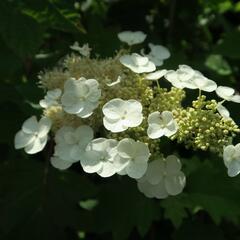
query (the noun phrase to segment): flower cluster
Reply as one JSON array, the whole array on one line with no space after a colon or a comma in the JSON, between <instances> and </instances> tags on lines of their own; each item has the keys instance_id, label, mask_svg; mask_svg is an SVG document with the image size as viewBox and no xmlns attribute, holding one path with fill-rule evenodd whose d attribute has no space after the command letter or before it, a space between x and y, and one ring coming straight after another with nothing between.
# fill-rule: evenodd
<instances>
[{"instance_id":1,"label":"flower cluster","mask_svg":"<svg viewBox=\"0 0 240 240\"><path fill-rule=\"evenodd\" d=\"M41 86L46 90L46 95L39 103L43 110L43 117L38 121L34 116L25 121L21 129L15 136L15 149L24 148L26 153L33 154L41 151L47 143L50 129L52 133L49 141L54 142L54 153L50 160L52 166L61 170L67 169L78 162L84 171L91 174L95 173L102 177L109 177L116 174L136 179L139 190L147 197L164 198L170 195L177 195L183 191L186 180L180 160L174 153L177 149L175 143L172 155L164 158L164 148L162 148L162 140L168 139L177 143L184 143L187 148L213 151L223 156L229 176L236 176L240 171L240 151L239 144L235 146L231 145L233 137L240 132L239 128L231 117L229 112L223 104L225 101L240 102L240 96L235 93L234 89L224 86L218 86L214 81L207 78L203 74L187 65L179 65L177 70L160 69L166 59L170 58L170 52L165 46L148 43L148 50L143 49L138 53L132 52L128 49L133 45L143 43L147 37L143 32L136 32L126 31L118 34L119 40L128 45L126 49L120 49L115 57L104 59L91 57L91 50L87 44L80 46L77 42L69 48L75 52L67 56L61 66L51 71L42 72L39 77ZM185 108L182 104L188 90L198 90L199 95L197 99L192 101L192 105ZM206 96L202 92L215 92L222 99L218 102L214 99L207 100ZM165 85L169 84L169 88L163 88L161 82L165 80Z\"/></svg>"}]
</instances>

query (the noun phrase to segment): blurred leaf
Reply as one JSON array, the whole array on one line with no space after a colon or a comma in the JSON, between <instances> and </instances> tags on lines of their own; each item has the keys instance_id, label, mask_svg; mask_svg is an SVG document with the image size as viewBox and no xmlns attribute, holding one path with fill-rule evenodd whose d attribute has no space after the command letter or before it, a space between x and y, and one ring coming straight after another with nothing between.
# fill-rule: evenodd
<instances>
[{"instance_id":1,"label":"blurred leaf","mask_svg":"<svg viewBox=\"0 0 240 240\"><path fill-rule=\"evenodd\" d=\"M220 55L210 55L206 60L206 62L205 63L207 67L216 72L220 75L228 75L232 74L232 71L230 66L226 60Z\"/></svg>"},{"instance_id":2,"label":"blurred leaf","mask_svg":"<svg viewBox=\"0 0 240 240\"><path fill-rule=\"evenodd\" d=\"M240 57L240 43L239 45L240 39L240 32L238 31L233 31L231 32L227 32L220 43L215 47L214 52L223 56L235 59L237 58L238 60Z\"/></svg>"},{"instance_id":3,"label":"blurred leaf","mask_svg":"<svg viewBox=\"0 0 240 240\"><path fill-rule=\"evenodd\" d=\"M96 190L94 185L84 177L69 171L61 172L33 159L19 159L15 160L10 160L1 165L0 170L0 210L1 214L0 223L0 238L4 240L20 239L72 239L70 233L77 235L76 229L88 229L88 226L91 226L91 219L87 212L81 209L77 204L79 200L93 196Z\"/></svg>"},{"instance_id":4,"label":"blurred leaf","mask_svg":"<svg viewBox=\"0 0 240 240\"><path fill-rule=\"evenodd\" d=\"M89 200L84 200L79 202L80 207L84 208L83 209L91 211L91 210L97 206L98 202L98 200L92 199L87 199Z\"/></svg>"},{"instance_id":5,"label":"blurred leaf","mask_svg":"<svg viewBox=\"0 0 240 240\"><path fill-rule=\"evenodd\" d=\"M43 28L32 18L26 15L20 13L14 6L15 5L10 3L6 0L2 0L4 1L0 1L0 34L5 43L15 54L24 59L31 56L36 53L42 42L43 38Z\"/></svg>"},{"instance_id":6,"label":"blurred leaf","mask_svg":"<svg viewBox=\"0 0 240 240\"><path fill-rule=\"evenodd\" d=\"M80 21L80 15L74 7L74 1L49 0L34 1L28 0L24 0L22 11L33 18L40 23L48 28L57 29L66 32L84 33L85 29L84 28Z\"/></svg>"}]
</instances>

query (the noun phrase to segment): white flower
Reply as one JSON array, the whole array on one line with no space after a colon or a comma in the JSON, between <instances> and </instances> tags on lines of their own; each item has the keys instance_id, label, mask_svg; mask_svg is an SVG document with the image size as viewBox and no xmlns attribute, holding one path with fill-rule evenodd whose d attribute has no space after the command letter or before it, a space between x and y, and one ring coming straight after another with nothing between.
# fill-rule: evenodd
<instances>
[{"instance_id":1,"label":"white flower","mask_svg":"<svg viewBox=\"0 0 240 240\"><path fill-rule=\"evenodd\" d=\"M118 33L118 37L120 41L127 43L129 46L141 43L144 41L147 35L144 33L140 31L133 32L131 31L126 31Z\"/></svg>"},{"instance_id":2,"label":"white flower","mask_svg":"<svg viewBox=\"0 0 240 240\"><path fill-rule=\"evenodd\" d=\"M240 172L240 143L234 146L232 145L229 145L224 148L223 157L224 163L228 170L228 175L231 177L237 176Z\"/></svg>"},{"instance_id":3,"label":"white flower","mask_svg":"<svg viewBox=\"0 0 240 240\"><path fill-rule=\"evenodd\" d=\"M161 69L163 70L159 70L152 73L147 74L145 77L145 79L150 80L157 80L163 77L168 71L165 69Z\"/></svg>"},{"instance_id":4,"label":"white flower","mask_svg":"<svg viewBox=\"0 0 240 240\"><path fill-rule=\"evenodd\" d=\"M18 149L24 148L25 152L29 154L34 154L39 152L42 151L45 146L47 142L48 137L48 133L50 130L52 123L50 119L46 117L41 118L39 122L38 122L36 117L32 116L23 123L22 128L20 131L19 130L15 136L14 144L15 142L15 148Z\"/></svg>"},{"instance_id":5,"label":"white flower","mask_svg":"<svg viewBox=\"0 0 240 240\"><path fill-rule=\"evenodd\" d=\"M56 106L60 104L59 103L60 97L62 93L61 89L57 88L57 89L47 91L47 93L45 97L43 98L45 99L40 100L40 102L39 103L42 108L47 108L52 106Z\"/></svg>"},{"instance_id":6,"label":"white flower","mask_svg":"<svg viewBox=\"0 0 240 240\"><path fill-rule=\"evenodd\" d=\"M186 65L179 65L179 69L175 71L173 70L168 71L165 75L165 77L174 87L182 89L186 87L186 83L190 83L190 81L193 77L195 73L195 71L190 67ZM194 88L194 85L193 86Z\"/></svg>"},{"instance_id":7,"label":"white flower","mask_svg":"<svg viewBox=\"0 0 240 240\"><path fill-rule=\"evenodd\" d=\"M224 86L219 86L216 90L217 95L221 98L225 100L234 102L239 103L240 103L240 95L236 94L235 95L235 90L232 88Z\"/></svg>"},{"instance_id":8,"label":"white flower","mask_svg":"<svg viewBox=\"0 0 240 240\"><path fill-rule=\"evenodd\" d=\"M135 100L124 100L117 98L111 100L104 105L102 109L104 115L103 122L103 123L106 129L110 130L112 132L120 132L124 131L130 127L135 127L139 126L142 122L143 118L142 111L142 107L141 103Z\"/></svg>"},{"instance_id":9,"label":"white flower","mask_svg":"<svg viewBox=\"0 0 240 240\"><path fill-rule=\"evenodd\" d=\"M56 146L55 144L54 158L51 159L51 162L54 167L61 169L65 169L69 167L75 162L79 161L81 157L85 152L87 146L93 138L93 132L92 128L86 125L83 125L75 129L74 127L65 126L61 128L56 132L55 138Z\"/></svg>"},{"instance_id":10,"label":"white flower","mask_svg":"<svg viewBox=\"0 0 240 240\"><path fill-rule=\"evenodd\" d=\"M186 84L186 87L191 89L191 88L194 89L192 86L192 83L195 87L196 90L197 89L208 92L212 92L216 90L217 89L217 85L214 81L207 78L201 73L199 71L195 71L195 73L192 80L191 79L190 87L188 87L188 84Z\"/></svg>"},{"instance_id":11,"label":"white flower","mask_svg":"<svg viewBox=\"0 0 240 240\"><path fill-rule=\"evenodd\" d=\"M148 147L145 143L140 142L136 142L132 139L128 138L124 138L118 143L117 148L117 156L115 159L114 164L116 168L121 175L123 175L127 174L129 177L137 179L142 177L146 171L150 154Z\"/></svg>"},{"instance_id":12,"label":"white flower","mask_svg":"<svg viewBox=\"0 0 240 240\"><path fill-rule=\"evenodd\" d=\"M131 55L125 55L121 56L119 60L120 60L121 64L122 64L126 67L132 70L133 72L138 73L152 72L156 70L156 67L154 63L150 61L149 60L147 57L144 57L136 53L132 53Z\"/></svg>"},{"instance_id":13,"label":"white flower","mask_svg":"<svg viewBox=\"0 0 240 240\"><path fill-rule=\"evenodd\" d=\"M75 43L71 46L69 47L73 50L76 51L82 55L86 57L89 57L92 49L90 48L89 47L88 43L83 45L84 46L80 47L78 42L73 42Z\"/></svg>"},{"instance_id":14,"label":"white flower","mask_svg":"<svg viewBox=\"0 0 240 240\"><path fill-rule=\"evenodd\" d=\"M113 163L117 153L115 149L118 143L116 140L112 139L98 138L99 139L95 139L87 146L85 154L82 155L80 161L84 171L88 173L92 173L96 172L98 174L103 177L109 177L115 174L116 173L116 169Z\"/></svg>"},{"instance_id":15,"label":"white flower","mask_svg":"<svg viewBox=\"0 0 240 240\"><path fill-rule=\"evenodd\" d=\"M165 47L161 45L155 45L151 43L149 43L150 50L151 50L149 54L147 54L147 56L156 66L160 66L163 65L163 61L169 58L170 57L170 53L168 49Z\"/></svg>"},{"instance_id":16,"label":"white flower","mask_svg":"<svg viewBox=\"0 0 240 240\"><path fill-rule=\"evenodd\" d=\"M77 80L73 78L68 80L65 84L64 87L64 92L62 97L61 98L61 102L63 106L63 108L67 113L74 114L82 118L86 118L92 115L94 109L96 109L98 105L98 101L101 95L101 91L99 88L99 84L97 80L93 79L86 79L82 77L81 78Z\"/></svg>"},{"instance_id":17,"label":"white flower","mask_svg":"<svg viewBox=\"0 0 240 240\"><path fill-rule=\"evenodd\" d=\"M181 163L179 159L174 155L170 155L165 159L158 159L153 161L149 163L148 168L144 176L138 180L138 189L146 196L150 198L154 197L159 199L163 199L171 195L176 195L182 192L185 185L186 179L184 174L181 170Z\"/></svg>"},{"instance_id":18,"label":"white flower","mask_svg":"<svg viewBox=\"0 0 240 240\"><path fill-rule=\"evenodd\" d=\"M203 91L210 92L215 91L217 87L217 84L213 81L207 78L201 73L200 72L193 69L189 66L185 65L179 65L179 69L176 71L171 70L166 73L165 77L173 86L181 89L185 88L194 89L199 89Z\"/></svg>"},{"instance_id":19,"label":"white flower","mask_svg":"<svg viewBox=\"0 0 240 240\"><path fill-rule=\"evenodd\" d=\"M220 103L218 103L217 106L217 110L222 117L225 118L230 118L230 113L226 107L225 107Z\"/></svg>"},{"instance_id":20,"label":"white flower","mask_svg":"<svg viewBox=\"0 0 240 240\"><path fill-rule=\"evenodd\" d=\"M175 120L174 120L172 112L168 111L164 111L161 113L157 111L152 113L148 116L148 126L147 133L149 137L149 138L154 139L161 138L159 137L165 136L169 137L173 135L177 132L178 128L178 126Z\"/></svg>"}]
</instances>

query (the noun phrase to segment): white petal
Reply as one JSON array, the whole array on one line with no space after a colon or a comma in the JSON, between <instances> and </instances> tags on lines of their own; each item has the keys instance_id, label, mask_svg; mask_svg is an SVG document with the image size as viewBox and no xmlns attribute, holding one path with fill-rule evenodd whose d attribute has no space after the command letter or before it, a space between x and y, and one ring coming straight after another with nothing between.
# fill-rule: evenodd
<instances>
[{"instance_id":1,"label":"white petal","mask_svg":"<svg viewBox=\"0 0 240 240\"><path fill-rule=\"evenodd\" d=\"M43 137L43 136L47 135L51 128L52 124L52 122L50 118L46 117L42 117L39 122L39 131L38 135L39 137Z\"/></svg>"},{"instance_id":2,"label":"white petal","mask_svg":"<svg viewBox=\"0 0 240 240\"><path fill-rule=\"evenodd\" d=\"M102 177L109 177L115 174L116 172L116 170L113 164L114 163L108 162L104 162L102 163L102 167L97 173Z\"/></svg>"},{"instance_id":3,"label":"white petal","mask_svg":"<svg viewBox=\"0 0 240 240\"><path fill-rule=\"evenodd\" d=\"M78 144L80 148L85 149L87 145L93 138L94 134L93 130L90 126L86 125L81 125L83 126L78 127L75 132L74 134L75 134L76 139L78 139Z\"/></svg>"},{"instance_id":4,"label":"white petal","mask_svg":"<svg viewBox=\"0 0 240 240\"><path fill-rule=\"evenodd\" d=\"M172 136L173 135L177 132L178 128L178 126L175 120L173 121L171 122L173 123L171 123L167 126L166 127L164 130L165 130L165 134L164 135L168 137Z\"/></svg>"},{"instance_id":5,"label":"white petal","mask_svg":"<svg viewBox=\"0 0 240 240\"><path fill-rule=\"evenodd\" d=\"M119 155L123 158L131 158L133 156L135 149L135 141L133 139L127 138L123 138L125 139L120 140L117 146L117 151Z\"/></svg>"},{"instance_id":6,"label":"white petal","mask_svg":"<svg viewBox=\"0 0 240 240\"><path fill-rule=\"evenodd\" d=\"M74 153L72 153L74 145L70 145L62 143L60 143L55 145L55 155L60 157L62 159L69 162L76 162L76 161L75 157L73 160L72 155Z\"/></svg>"},{"instance_id":7,"label":"white petal","mask_svg":"<svg viewBox=\"0 0 240 240\"><path fill-rule=\"evenodd\" d=\"M53 167L54 167L60 170L64 170L69 168L70 166L71 168L72 163L65 161L57 157L52 157L50 160L51 163Z\"/></svg>"},{"instance_id":8,"label":"white petal","mask_svg":"<svg viewBox=\"0 0 240 240\"><path fill-rule=\"evenodd\" d=\"M31 117L26 120L25 121L23 124L22 128L23 132L28 133L34 133L38 132L39 128L39 126L36 116L33 116Z\"/></svg>"},{"instance_id":9,"label":"white petal","mask_svg":"<svg viewBox=\"0 0 240 240\"><path fill-rule=\"evenodd\" d=\"M149 137L149 138L154 139L160 138L161 137L165 135L165 129L163 129L159 126L161 125L155 124L151 124L148 126L147 133Z\"/></svg>"},{"instance_id":10,"label":"white petal","mask_svg":"<svg viewBox=\"0 0 240 240\"><path fill-rule=\"evenodd\" d=\"M239 161L237 160L232 161L228 166L228 174L230 177L234 177L237 176L240 172L240 158Z\"/></svg>"},{"instance_id":11,"label":"white petal","mask_svg":"<svg viewBox=\"0 0 240 240\"><path fill-rule=\"evenodd\" d=\"M151 198L155 197L154 196L154 194L152 190L152 185L149 183L145 181L144 182L138 181L137 184L139 191L143 193L146 197Z\"/></svg>"},{"instance_id":12,"label":"white petal","mask_svg":"<svg viewBox=\"0 0 240 240\"><path fill-rule=\"evenodd\" d=\"M190 66L186 65L179 65L179 69L177 70L177 74L179 79L184 82L187 81L188 81L194 76L195 72Z\"/></svg>"},{"instance_id":13,"label":"white petal","mask_svg":"<svg viewBox=\"0 0 240 240\"><path fill-rule=\"evenodd\" d=\"M149 43L149 46L151 50L151 54L155 56L159 59L163 59L161 60L168 59L170 57L170 53L169 50L165 47L161 45L155 45L151 43Z\"/></svg>"},{"instance_id":14,"label":"white petal","mask_svg":"<svg viewBox=\"0 0 240 240\"><path fill-rule=\"evenodd\" d=\"M227 109L227 108L222 105L223 104L218 103L217 108L217 110L222 117L225 118L229 118L230 117L230 113Z\"/></svg>"},{"instance_id":15,"label":"white petal","mask_svg":"<svg viewBox=\"0 0 240 240\"><path fill-rule=\"evenodd\" d=\"M124 125L123 126L123 121L119 120L113 120L106 117L104 117L103 120L103 124L106 129L110 131L115 133L125 131L128 127Z\"/></svg>"},{"instance_id":16,"label":"white petal","mask_svg":"<svg viewBox=\"0 0 240 240\"><path fill-rule=\"evenodd\" d=\"M174 155L169 155L166 159L166 173L172 175L170 174L174 174L180 171L182 166L180 160Z\"/></svg>"},{"instance_id":17,"label":"white petal","mask_svg":"<svg viewBox=\"0 0 240 240\"><path fill-rule=\"evenodd\" d=\"M158 159L149 163L147 171L145 175L148 182L154 185L158 184L161 181L163 181L163 178L165 170L165 164L162 159Z\"/></svg>"},{"instance_id":18,"label":"white petal","mask_svg":"<svg viewBox=\"0 0 240 240\"><path fill-rule=\"evenodd\" d=\"M123 31L125 32L120 32L118 35L119 40L123 42L125 42L129 45L132 45L141 43L145 40L146 36L147 35L140 31L133 32L131 31Z\"/></svg>"},{"instance_id":19,"label":"white petal","mask_svg":"<svg viewBox=\"0 0 240 240\"><path fill-rule=\"evenodd\" d=\"M148 123L151 124L159 124L159 120L161 116L160 112L156 111L157 112L154 112L150 114L149 113L148 119Z\"/></svg>"},{"instance_id":20,"label":"white petal","mask_svg":"<svg viewBox=\"0 0 240 240\"><path fill-rule=\"evenodd\" d=\"M193 81L200 90L208 92L212 92L216 90L217 88L217 84L215 82L204 77L195 77L193 80Z\"/></svg>"},{"instance_id":21,"label":"white petal","mask_svg":"<svg viewBox=\"0 0 240 240\"><path fill-rule=\"evenodd\" d=\"M15 136L14 143L15 149L18 149L23 148L29 144L33 141L35 140L35 136L33 134L29 134L25 133L21 130L17 132Z\"/></svg>"},{"instance_id":22,"label":"white petal","mask_svg":"<svg viewBox=\"0 0 240 240\"><path fill-rule=\"evenodd\" d=\"M111 100L104 105L102 109L104 115L108 117L110 119L119 119L121 112L124 111L125 103L125 101L119 98L116 98Z\"/></svg>"},{"instance_id":23,"label":"white petal","mask_svg":"<svg viewBox=\"0 0 240 240\"><path fill-rule=\"evenodd\" d=\"M42 151L45 146L47 142L47 136L45 136L41 138L36 137L34 141L27 145L24 149L26 153L30 154L34 154L39 152Z\"/></svg>"},{"instance_id":24,"label":"white petal","mask_svg":"<svg viewBox=\"0 0 240 240\"><path fill-rule=\"evenodd\" d=\"M240 95L234 95L231 99L232 102L240 103Z\"/></svg>"},{"instance_id":25,"label":"white petal","mask_svg":"<svg viewBox=\"0 0 240 240\"><path fill-rule=\"evenodd\" d=\"M134 161L130 161L128 165L126 167L126 171L129 177L136 179L138 179L142 177L145 173L147 169L148 164L147 162L135 163Z\"/></svg>"},{"instance_id":26,"label":"white petal","mask_svg":"<svg viewBox=\"0 0 240 240\"><path fill-rule=\"evenodd\" d=\"M145 143L139 142L135 142L134 145L135 150L134 150L135 152L134 157L135 155L135 159L136 163L138 161L143 161L147 162L149 158L150 154L149 148L148 147Z\"/></svg>"},{"instance_id":27,"label":"white petal","mask_svg":"<svg viewBox=\"0 0 240 240\"><path fill-rule=\"evenodd\" d=\"M183 188L185 187L186 179L184 174L181 171L174 175L167 175L165 179L165 186L167 191L169 195L176 195L182 192Z\"/></svg>"},{"instance_id":28,"label":"white petal","mask_svg":"<svg viewBox=\"0 0 240 240\"><path fill-rule=\"evenodd\" d=\"M84 171L88 173L92 173L97 172L102 168L102 162L100 160L101 156L98 152L94 151L86 151L84 155L82 156L80 161L81 165L82 166Z\"/></svg>"},{"instance_id":29,"label":"white petal","mask_svg":"<svg viewBox=\"0 0 240 240\"><path fill-rule=\"evenodd\" d=\"M164 181L160 181L158 184L154 185L152 185L152 191L154 195L155 198L160 199L164 199L168 197L168 193L165 186Z\"/></svg>"},{"instance_id":30,"label":"white petal","mask_svg":"<svg viewBox=\"0 0 240 240\"><path fill-rule=\"evenodd\" d=\"M127 158L123 158L118 155L114 158L114 159L113 163L115 168L119 175L120 173L120 176L123 171L124 173L125 174L126 174L125 169L128 164L129 164L129 160L131 159Z\"/></svg>"},{"instance_id":31,"label":"white petal","mask_svg":"<svg viewBox=\"0 0 240 240\"><path fill-rule=\"evenodd\" d=\"M222 98L226 100L231 100L232 97L234 93L235 92L233 88L228 87L224 86L219 86L216 90L217 95Z\"/></svg>"},{"instance_id":32,"label":"white petal","mask_svg":"<svg viewBox=\"0 0 240 240\"><path fill-rule=\"evenodd\" d=\"M232 161L233 159L234 154L235 156L235 151L236 151L234 146L233 145L229 145L225 147L223 153L223 157L225 166L228 167Z\"/></svg>"},{"instance_id":33,"label":"white petal","mask_svg":"<svg viewBox=\"0 0 240 240\"><path fill-rule=\"evenodd\" d=\"M157 80L163 77L168 71L165 69L161 70L159 70L152 73L147 74L145 77L145 79L150 80Z\"/></svg>"}]
</instances>

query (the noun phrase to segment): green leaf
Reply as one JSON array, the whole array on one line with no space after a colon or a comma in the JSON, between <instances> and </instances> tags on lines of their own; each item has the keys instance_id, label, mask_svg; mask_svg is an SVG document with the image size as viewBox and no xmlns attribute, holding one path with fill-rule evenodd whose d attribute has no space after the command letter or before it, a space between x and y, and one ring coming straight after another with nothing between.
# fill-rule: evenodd
<instances>
[{"instance_id":1,"label":"green leaf","mask_svg":"<svg viewBox=\"0 0 240 240\"><path fill-rule=\"evenodd\" d=\"M168 197L167 199L161 201L161 206L165 209L164 216L167 219L171 220L171 221L174 225L177 228L181 226L183 220L188 217L186 210L188 208L191 206L191 203L188 197L188 195L180 194L180 195L172 197Z\"/></svg>"},{"instance_id":2,"label":"green leaf","mask_svg":"<svg viewBox=\"0 0 240 240\"><path fill-rule=\"evenodd\" d=\"M96 228L95 232L101 233L108 232L112 232L114 240L122 240L127 239L129 235L136 226L139 232L143 236L147 233L152 223L152 221L158 219L160 215L159 209L155 201L147 198L142 194L138 190L135 182L128 179L123 179L119 181L119 178L117 181L113 181L106 183L106 185L101 188L99 198L99 202L98 206L94 209L96 222L95 224Z\"/></svg>"},{"instance_id":3,"label":"green leaf","mask_svg":"<svg viewBox=\"0 0 240 240\"><path fill-rule=\"evenodd\" d=\"M195 206L197 208L203 209L208 212L216 224L219 224L223 219L227 219L233 223L237 223L240 216L240 210L239 206L240 196L240 177L232 178L227 176L225 167L223 166L222 159L220 163L218 159L211 159L211 164L202 163L202 167L197 170L190 175L187 180L187 190L189 193L189 198Z\"/></svg>"}]
</instances>

